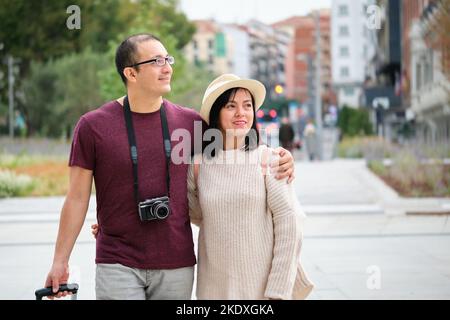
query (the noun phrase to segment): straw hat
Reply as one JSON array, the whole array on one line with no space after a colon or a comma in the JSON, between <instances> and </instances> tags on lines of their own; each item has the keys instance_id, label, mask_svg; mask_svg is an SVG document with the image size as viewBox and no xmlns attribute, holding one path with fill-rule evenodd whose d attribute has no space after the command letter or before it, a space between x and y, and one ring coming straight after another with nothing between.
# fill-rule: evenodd
<instances>
[{"instance_id":1,"label":"straw hat","mask_svg":"<svg viewBox=\"0 0 450 320\"><path fill-rule=\"evenodd\" d=\"M211 108L217 98L223 93L229 89L234 88L245 88L253 95L255 103L255 111L259 109L263 103L265 98L266 92L264 85L260 82L256 80L248 79L243 79L233 74L225 74L220 76L210 83L205 92L202 102L200 113L201 116L204 121L209 124L209 116Z\"/></svg>"}]
</instances>

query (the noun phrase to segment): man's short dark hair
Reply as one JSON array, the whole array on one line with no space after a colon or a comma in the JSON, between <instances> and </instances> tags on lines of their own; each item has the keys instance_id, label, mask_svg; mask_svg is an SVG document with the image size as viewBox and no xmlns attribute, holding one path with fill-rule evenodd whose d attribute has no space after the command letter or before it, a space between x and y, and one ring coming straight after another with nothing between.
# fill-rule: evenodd
<instances>
[{"instance_id":1,"label":"man's short dark hair","mask_svg":"<svg viewBox=\"0 0 450 320\"><path fill-rule=\"evenodd\" d=\"M151 34L147 33L143 33L130 36L121 43L117 49L115 59L116 67L119 74L123 82L127 85L127 80L123 72L125 68L130 66L139 62L137 60L138 56L137 51L137 44L151 40L155 40L161 42L159 38ZM136 70L139 70L139 66L135 66Z\"/></svg>"}]
</instances>

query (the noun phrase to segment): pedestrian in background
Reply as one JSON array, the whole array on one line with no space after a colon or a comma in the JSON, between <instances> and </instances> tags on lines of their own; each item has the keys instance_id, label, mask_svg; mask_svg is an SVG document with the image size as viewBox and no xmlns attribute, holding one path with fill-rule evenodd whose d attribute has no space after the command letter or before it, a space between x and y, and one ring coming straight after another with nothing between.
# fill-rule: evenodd
<instances>
[{"instance_id":1,"label":"pedestrian in background","mask_svg":"<svg viewBox=\"0 0 450 320\"><path fill-rule=\"evenodd\" d=\"M286 149L292 153L293 151L294 145L294 141L295 133L293 127L289 121L288 117L283 117L281 121L281 125L279 131L279 141L281 146Z\"/></svg>"},{"instance_id":2,"label":"pedestrian in background","mask_svg":"<svg viewBox=\"0 0 450 320\"><path fill-rule=\"evenodd\" d=\"M305 127L303 134L305 142L309 160L314 161L316 156L317 144L316 129L312 119L309 119L307 124Z\"/></svg>"}]
</instances>

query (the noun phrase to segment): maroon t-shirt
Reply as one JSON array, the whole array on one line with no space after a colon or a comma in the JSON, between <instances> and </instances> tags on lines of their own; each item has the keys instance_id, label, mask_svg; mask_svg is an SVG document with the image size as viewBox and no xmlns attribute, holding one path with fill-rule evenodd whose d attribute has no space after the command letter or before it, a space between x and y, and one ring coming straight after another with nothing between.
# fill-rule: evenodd
<instances>
[{"instance_id":1,"label":"maroon t-shirt","mask_svg":"<svg viewBox=\"0 0 450 320\"><path fill-rule=\"evenodd\" d=\"M195 265L194 247L188 211L187 192L187 174L188 164L178 164L170 163L170 207L171 213L167 219L141 222L138 215L133 186L133 172L126 126L122 107L116 100L82 116L75 129L71 150L69 165L81 167L93 171L97 203L97 218L100 227L96 243L96 262L109 264L118 263L129 267L145 269L171 269ZM166 167L160 115L160 111L144 114L132 113L132 117L138 153L138 177L140 201L166 195ZM170 135L176 129L182 128L189 131L192 144L194 139L194 121L201 121L200 116L193 110L181 107L164 100ZM172 141L172 149L180 142Z\"/></svg>"}]
</instances>

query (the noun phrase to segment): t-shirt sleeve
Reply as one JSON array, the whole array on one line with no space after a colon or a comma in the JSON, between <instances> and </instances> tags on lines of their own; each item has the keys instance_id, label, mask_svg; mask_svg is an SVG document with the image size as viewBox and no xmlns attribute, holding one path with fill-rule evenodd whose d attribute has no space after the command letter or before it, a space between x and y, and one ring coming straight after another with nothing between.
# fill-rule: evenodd
<instances>
[{"instance_id":1,"label":"t-shirt sleeve","mask_svg":"<svg viewBox=\"0 0 450 320\"><path fill-rule=\"evenodd\" d=\"M75 127L74 133L69 160L69 166L76 166L93 171L95 167L95 139L94 134L86 119L82 116Z\"/></svg>"}]
</instances>

